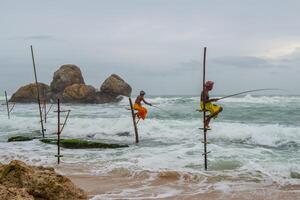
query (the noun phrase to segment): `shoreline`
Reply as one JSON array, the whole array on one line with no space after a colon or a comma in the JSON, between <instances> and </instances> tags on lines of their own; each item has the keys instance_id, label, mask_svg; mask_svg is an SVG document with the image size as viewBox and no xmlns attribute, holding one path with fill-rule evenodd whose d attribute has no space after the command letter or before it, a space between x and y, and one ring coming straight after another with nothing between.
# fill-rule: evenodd
<instances>
[{"instance_id":1,"label":"shoreline","mask_svg":"<svg viewBox=\"0 0 300 200\"><path fill-rule=\"evenodd\" d=\"M75 174L65 175L76 185L85 191L90 199L94 200L109 199L144 199L179 200L183 199L187 200L200 199L212 200L219 199L238 200L242 199L269 200L295 200L300 199L300 184L291 184L281 185L273 181L263 179L259 180L255 178L246 178L225 176L221 175L209 176L197 173L190 173L174 171L162 171L158 172L142 171L135 171L131 172L126 170L117 170L103 175Z\"/></svg>"},{"instance_id":2,"label":"shoreline","mask_svg":"<svg viewBox=\"0 0 300 200\"><path fill-rule=\"evenodd\" d=\"M144 199L179 200L183 199L187 200L200 199L213 200L218 199L239 200L243 199L268 200L295 200L300 199L300 185L290 185L282 187L275 184L267 186L263 186L263 184L255 184L253 185L244 183L247 188L242 189L239 187L243 187L243 184L230 188L219 188L209 187L205 192L200 188L190 188L188 183L182 186L171 180L159 182L154 181L152 184L141 184L140 179L132 180L125 177L98 176L80 175L73 175L71 176L66 176L76 185L85 191L90 199L96 200L105 199Z\"/></svg>"}]
</instances>

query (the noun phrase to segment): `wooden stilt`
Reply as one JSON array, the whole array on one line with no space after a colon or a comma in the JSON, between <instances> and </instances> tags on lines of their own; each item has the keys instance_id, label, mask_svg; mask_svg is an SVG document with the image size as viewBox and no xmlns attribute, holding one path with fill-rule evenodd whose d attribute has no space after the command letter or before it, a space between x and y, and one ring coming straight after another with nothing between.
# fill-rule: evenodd
<instances>
[{"instance_id":1,"label":"wooden stilt","mask_svg":"<svg viewBox=\"0 0 300 200\"><path fill-rule=\"evenodd\" d=\"M56 154L57 160L57 164L60 164L60 157L63 157L60 154L60 137L61 131L60 124L61 126L60 121L60 99L57 99L57 156Z\"/></svg>"},{"instance_id":2,"label":"wooden stilt","mask_svg":"<svg viewBox=\"0 0 300 200\"><path fill-rule=\"evenodd\" d=\"M44 123L47 123L47 110L46 103L47 105L46 98L45 89L44 91L43 89L43 105L44 119Z\"/></svg>"},{"instance_id":3,"label":"wooden stilt","mask_svg":"<svg viewBox=\"0 0 300 200\"><path fill-rule=\"evenodd\" d=\"M8 119L10 119L10 112L8 100L7 96L7 92L5 90L5 95L6 103L7 111Z\"/></svg>"},{"instance_id":4,"label":"wooden stilt","mask_svg":"<svg viewBox=\"0 0 300 200\"><path fill-rule=\"evenodd\" d=\"M33 64L34 72L35 80L37 91L37 100L39 108L40 121L41 125L42 133L44 139L45 136L45 130L43 122L42 110L41 106L40 95L39 87L37 77L35 62L34 57L33 48L31 44L30 48L31 46L31 52Z\"/></svg>"},{"instance_id":5,"label":"wooden stilt","mask_svg":"<svg viewBox=\"0 0 300 200\"><path fill-rule=\"evenodd\" d=\"M132 116L133 122L135 133L136 144L137 143L139 143L138 131L137 126L136 120L136 116L134 112L133 105L131 98L129 96L129 100Z\"/></svg>"},{"instance_id":6,"label":"wooden stilt","mask_svg":"<svg viewBox=\"0 0 300 200\"><path fill-rule=\"evenodd\" d=\"M57 157L57 164L60 164L60 158L64 156L60 154L60 136L66 124L68 118L71 111L72 110L61 110L60 105L60 100L58 97L57 102L57 110L53 112L57 112L57 155L54 156ZM61 123L61 118L60 114L63 112L67 112L66 119L65 117L64 123Z\"/></svg>"},{"instance_id":7,"label":"wooden stilt","mask_svg":"<svg viewBox=\"0 0 300 200\"><path fill-rule=\"evenodd\" d=\"M206 47L204 47L203 67L203 90L202 88L203 94L203 126L203 134L204 138L203 142L204 146L204 154L203 152L204 160L204 169L207 170L207 153L208 155L207 148L207 143L208 145L207 138L207 128L205 127L206 117L206 93L204 91L205 87L205 83L206 65Z\"/></svg>"}]
</instances>

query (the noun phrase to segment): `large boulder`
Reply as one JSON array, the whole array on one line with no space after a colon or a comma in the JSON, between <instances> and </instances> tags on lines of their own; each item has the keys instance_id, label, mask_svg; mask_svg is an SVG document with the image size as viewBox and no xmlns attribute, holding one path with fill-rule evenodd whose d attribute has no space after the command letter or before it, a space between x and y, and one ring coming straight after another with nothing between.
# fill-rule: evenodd
<instances>
[{"instance_id":1,"label":"large boulder","mask_svg":"<svg viewBox=\"0 0 300 200\"><path fill-rule=\"evenodd\" d=\"M12 102L28 103L37 101L37 87L35 83L30 83L32 84L25 85L18 89L16 93L14 93L9 101ZM50 87L47 85L43 83L38 83L39 91L41 100L42 99L46 99L46 101L49 101L51 97Z\"/></svg>"},{"instance_id":2,"label":"large boulder","mask_svg":"<svg viewBox=\"0 0 300 200\"><path fill-rule=\"evenodd\" d=\"M110 94L114 96L117 95L130 96L132 91L132 87L121 78L118 75L114 74L113 74L105 80L101 86L100 91L103 93Z\"/></svg>"},{"instance_id":3,"label":"large boulder","mask_svg":"<svg viewBox=\"0 0 300 200\"><path fill-rule=\"evenodd\" d=\"M1 195L2 199L40 199L63 200L67 200L72 199L77 200L82 199L87 199L86 193L82 190L78 188L66 177L55 173L54 168L49 168L29 166L24 163L20 161L15 160L6 165L0 166L0 193L3 193L6 189L10 192L5 194L6 196Z\"/></svg>"},{"instance_id":4,"label":"large boulder","mask_svg":"<svg viewBox=\"0 0 300 200\"><path fill-rule=\"evenodd\" d=\"M96 103L100 104L109 103L115 103L121 101L123 98L121 96L109 93L100 92L96 92Z\"/></svg>"},{"instance_id":5,"label":"large boulder","mask_svg":"<svg viewBox=\"0 0 300 200\"><path fill-rule=\"evenodd\" d=\"M59 93L63 93L63 92L65 88L74 84L85 84L80 68L75 65L69 64L65 65L62 65L54 74L53 79L50 86L51 87L51 91L55 94Z\"/></svg>"},{"instance_id":6,"label":"large boulder","mask_svg":"<svg viewBox=\"0 0 300 200\"><path fill-rule=\"evenodd\" d=\"M63 98L64 102L79 103L95 103L96 97L96 90L93 86L82 84L73 84L73 85L66 87L63 93Z\"/></svg>"}]
</instances>

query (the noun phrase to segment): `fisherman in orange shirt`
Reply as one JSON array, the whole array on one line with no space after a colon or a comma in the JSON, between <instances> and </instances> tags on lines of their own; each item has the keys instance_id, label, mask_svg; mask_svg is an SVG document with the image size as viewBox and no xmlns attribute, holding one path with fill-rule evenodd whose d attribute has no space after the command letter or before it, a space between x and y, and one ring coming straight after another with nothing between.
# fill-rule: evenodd
<instances>
[{"instance_id":1,"label":"fisherman in orange shirt","mask_svg":"<svg viewBox=\"0 0 300 200\"><path fill-rule=\"evenodd\" d=\"M145 93L144 91L140 91L140 95L136 98L135 103L133 109L139 111L136 114L136 116L140 119L138 120L143 119L144 121L147 115L147 111L148 112L146 108L141 105L142 100L145 104L146 104L150 106L152 106L152 104L147 102L146 100L145 102L144 95L145 97Z\"/></svg>"}]
</instances>

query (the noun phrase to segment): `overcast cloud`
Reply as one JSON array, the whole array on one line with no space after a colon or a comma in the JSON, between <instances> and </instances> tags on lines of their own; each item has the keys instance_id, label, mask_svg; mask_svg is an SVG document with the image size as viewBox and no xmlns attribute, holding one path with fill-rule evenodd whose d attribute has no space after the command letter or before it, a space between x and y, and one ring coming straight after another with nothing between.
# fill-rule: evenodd
<instances>
[{"instance_id":1,"label":"overcast cloud","mask_svg":"<svg viewBox=\"0 0 300 200\"><path fill-rule=\"evenodd\" d=\"M281 88L287 90L287 94L300 94L300 1L260 0L206 0L92 0L87 1L71 0L53 0L49 1L33 0L20 1L12 0L0 0L0 83L2 91L7 90L12 93L20 86L34 81L30 51L30 44L34 47L39 80L49 84L53 74L61 65L69 63L76 64L81 68L86 83L99 88L104 79L112 73L118 74L131 84L135 93L141 89L146 90L148 94L198 94L200 89L203 47L207 46L207 78L216 81L214 94L226 94L245 90L270 87L275 88Z\"/></svg>"}]
</instances>

